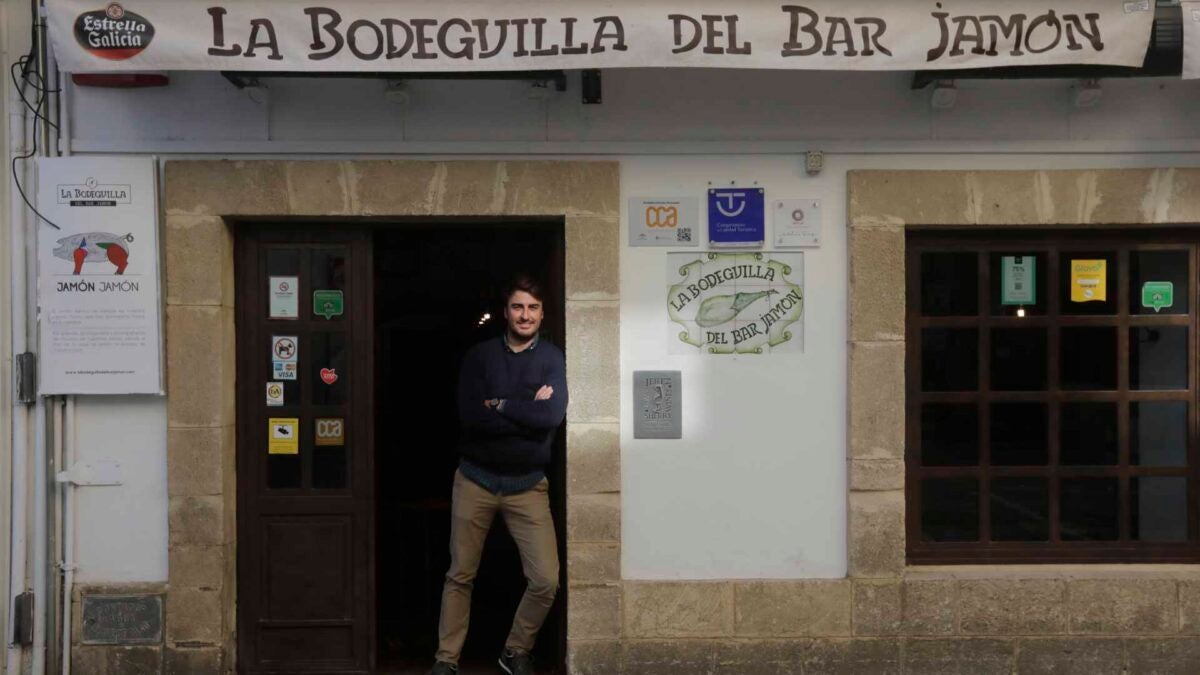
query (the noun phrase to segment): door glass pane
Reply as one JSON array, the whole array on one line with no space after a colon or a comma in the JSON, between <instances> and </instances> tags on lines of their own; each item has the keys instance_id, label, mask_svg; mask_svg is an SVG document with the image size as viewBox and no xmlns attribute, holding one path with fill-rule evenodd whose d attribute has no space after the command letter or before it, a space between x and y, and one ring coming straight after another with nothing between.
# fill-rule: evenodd
<instances>
[{"instance_id":1,"label":"door glass pane","mask_svg":"<svg viewBox=\"0 0 1200 675\"><path fill-rule=\"evenodd\" d=\"M978 464L979 449L978 422L978 407L974 404L926 404L922 406L921 421L921 450L922 464L926 466L970 466Z\"/></svg>"},{"instance_id":2,"label":"door glass pane","mask_svg":"<svg viewBox=\"0 0 1200 675\"><path fill-rule=\"evenodd\" d=\"M266 252L267 275L272 276L300 276L300 250L287 248L269 248Z\"/></svg>"},{"instance_id":3,"label":"door glass pane","mask_svg":"<svg viewBox=\"0 0 1200 675\"><path fill-rule=\"evenodd\" d=\"M1041 478L1004 478L992 480L990 494L992 539L996 541L1046 541L1049 537L1049 495L1047 479Z\"/></svg>"},{"instance_id":4,"label":"door glass pane","mask_svg":"<svg viewBox=\"0 0 1200 675\"><path fill-rule=\"evenodd\" d=\"M1064 541L1104 540L1115 540L1119 537L1118 516L1118 482L1116 478L1085 478L1081 479L1062 479L1061 484L1060 504L1061 522L1061 536Z\"/></svg>"},{"instance_id":5,"label":"door glass pane","mask_svg":"<svg viewBox=\"0 0 1200 675\"><path fill-rule=\"evenodd\" d=\"M922 387L924 391L968 391L978 389L978 329L927 328L922 330Z\"/></svg>"},{"instance_id":6,"label":"door glass pane","mask_svg":"<svg viewBox=\"0 0 1200 675\"><path fill-rule=\"evenodd\" d=\"M1002 391L1036 391L1045 389L1047 380L1047 330L1040 328L994 328L991 333L991 375L992 389Z\"/></svg>"},{"instance_id":7,"label":"door glass pane","mask_svg":"<svg viewBox=\"0 0 1200 675\"><path fill-rule=\"evenodd\" d=\"M1109 251L1061 252L1059 260L1059 300L1060 312L1064 315L1113 315L1117 313L1118 288L1116 284L1117 264L1117 253Z\"/></svg>"},{"instance_id":8,"label":"door glass pane","mask_svg":"<svg viewBox=\"0 0 1200 675\"><path fill-rule=\"evenodd\" d=\"M347 449L342 446L315 446L313 450L312 469L312 488L317 489L343 489L347 487Z\"/></svg>"},{"instance_id":9,"label":"door glass pane","mask_svg":"<svg viewBox=\"0 0 1200 675\"><path fill-rule=\"evenodd\" d=\"M997 466L1041 466L1046 464L1048 459L1047 438L1047 406L1043 402L991 403L991 464Z\"/></svg>"},{"instance_id":10,"label":"door glass pane","mask_svg":"<svg viewBox=\"0 0 1200 675\"><path fill-rule=\"evenodd\" d=\"M1110 402L1070 402L1062 404L1060 416L1060 463L1064 465L1112 465L1118 462L1118 439L1117 435L1118 415L1117 403Z\"/></svg>"},{"instance_id":11,"label":"door glass pane","mask_svg":"<svg viewBox=\"0 0 1200 675\"><path fill-rule=\"evenodd\" d=\"M1078 390L1114 390L1117 386L1117 335L1115 327L1063 327L1060 332L1060 382L1063 389Z\"/></svg>"},{"instance_id":12,"label":"door glass pane","mask_svg":"<svg viewBox=\"0 0 1200 675\"><path fill-rule=\"evenodd\" d=\"M295 489L301 487L301 455L268 455L267 470L267 486L272 489Z\"/></svg>"},{"instance_id":13,"label":"door glass pane","mask_svg":"<svg viewBox=\"0 0 1200 675\"><path fill-rule=\"evenodd\" d=\"M1185 250L1166 251L1134 251L1130 253L1130 314L1189 314L1189 253ZM1170 284L1168 293L1163 295L1164 284ZM1167 299L1171 300L1170 304L1164 304Z\"/></svg>"},{"instance_id":14,"label":"door glass pane","mask_svg":"<svg viewBox=\"0 0 1200 675\"><path fill-rule=\"evenodd\" d=\"M300 405L300 387L298 366L305 357L304 350L309 347L294 328L277 322L274 328L265 336L267 340L262 348L262 355L266 363L265 370L268 380L283 385L283 407L268 407L266 411L274 416L284 416L279 414L287 408ZM280 351L280 356L290 353L298 355L291 361L281 360L277 361L276 351Z\"/></svg>"},{"instance_id":15,"label":"door glass pane","mask_svg":"<svg viewBox=\"0 0 1200 675\"><path fill-rule=\"evenodd\" d=\"M952 252L948 253L922 253L921 258L921 313L926 316L969 316L978 314L978 259L975 253Z\"/></svg>"},{"instance_id":16,"label":"door glass pane","mask_svg":"<svg viewBox=\"0 0 1200 675\"><path fill-rule=\"evenodd\" d=\"M1178 542L1187 540L1187 480L1183 477L1136 477L1131 480L1131 510L1133 518L1131 525L1131 535L1134 540L1152 542Z\"/></svg>"},{"instance_id":17,"label":"door glass pane","mask_svg":"<svg viewBox=\"0 0 1200 675\"><path fill-rule=\"evenodd\" d=\"M1132 464L1143 466L1183 466L1187 465L1188 405L1187 401L1144 401L1132 403L1130 409L1130 455Z\"/></svg>"},{"instance_id":18,"label":"door glass pane","mask_svg":"<svg viewBox=\"0 0 1200 675\"><path fill-rule=\"evenodd\" d=\"M1130 388L1142 390L1157 390L1186 389L1188 385L1188 328L1184 326L1153 326L1132 328L1129 335L1129 366Z\"/></svg>"},{"instance_id":19,"label":"door glass pane","mask_svg":"<svg viewBox=\"0 0 1200 675\"><path fill-rule=\"evenodd\" d=\"M335 405L345 403L347 394L349 373L348 348L344 334L339 332L315 332L311 334L312 350L312 359L309 363L311 382L312 402L317 405Z\"/></svg>"},{"instance_id":20,"label":"door glass pane","mask_svg":"<svg viewBox=\"0 0 1200 675\"><path fill-rule=\"evenodd\" d=\"M989 255L991 315L996 316L1016 316L1019 309L1023 309L1026 316L1045 315L1047 306L1048 270L1045 253L1015 252L993 253ZM1011 265L1006 263L1006 259L1011 259ZM1031 296L1032 302L1026 300Z\"/></svg>"},{"instance_id":21,"label":"door glass pane","mask_svg":"<svg viewBox=\"0 0 1200 675\"><path fill-rule=\"evenodd\" d=\"M921 518L922 538L927 541L977 541L979 537L979 496L978 483L974 478L964 479L948 479L924 480L921 484Z\"/></svg>"},{"instance_id":22,"label":"door glass pane","mask_svg":"<svg viewBox=\"0 0 1200 675\"><path fill-rule=\"evenodd\" d=\"M333 321L341 321L349 310L349 303L352 299L346 296L346 256L344 247L332 249L317 249L312 252L310 268L311 272L310 282L311 296L307 300L314 303L308 311L314 316Z\"/></svg>"}]
</instances>

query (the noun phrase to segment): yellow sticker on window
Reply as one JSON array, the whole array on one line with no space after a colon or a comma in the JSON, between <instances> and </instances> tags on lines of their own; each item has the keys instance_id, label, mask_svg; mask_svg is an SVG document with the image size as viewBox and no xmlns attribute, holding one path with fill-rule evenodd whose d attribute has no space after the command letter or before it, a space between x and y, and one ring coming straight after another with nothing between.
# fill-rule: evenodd
<instances>
[{"instance_id":1,"label":"yellow sticker on window","mask_svg":"<svg viewBox=\"0 0 1200 675\"><path fill-rule=\"evenodd\" d=\"M299 418L269 418L268 425L268 454L299 454L298 428L299 424Z\"/></svg>"},{"instance_id":2,"label":"yellow sticker on window","mask_svg":"<svg viewBox=\"0 0 1200 675\"><path fill-rule=\"evenodd\" d=\"M1096 301L1106 301L1107 260L1071 260L1071 301L1078 303Z\"/></svg>"}]
</instances>

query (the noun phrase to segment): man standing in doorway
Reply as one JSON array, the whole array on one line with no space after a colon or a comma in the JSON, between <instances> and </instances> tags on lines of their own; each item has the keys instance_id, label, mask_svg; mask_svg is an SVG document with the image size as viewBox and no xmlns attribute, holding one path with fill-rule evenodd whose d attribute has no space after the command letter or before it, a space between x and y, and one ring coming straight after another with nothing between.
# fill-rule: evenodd
<instances>
[{"instance_id":1,"label":"man standing in doorway","mask_svg":"<svg viewBox=\"0 0 1200 675\"><path fill-rule=\"evenodd\" d=\"M499 662L503 672L515 675L533 675L530 653L558 589L559 566L556 537L550 510L545 469L549 463L554 436L565 415L568 399L564 353L538 335L544 314L544 293L538 282L521 274L504 291L505 334L474 345L463 358L458 387L458 408L463 430L460 464L453 483L451 539L451 563L444 586L439 627L439 646L432 675L450 675L455 673L468 628L472 589L486 537L496 514L502 514L519 550L527 585Z\"/></svg>"}]
</instances>

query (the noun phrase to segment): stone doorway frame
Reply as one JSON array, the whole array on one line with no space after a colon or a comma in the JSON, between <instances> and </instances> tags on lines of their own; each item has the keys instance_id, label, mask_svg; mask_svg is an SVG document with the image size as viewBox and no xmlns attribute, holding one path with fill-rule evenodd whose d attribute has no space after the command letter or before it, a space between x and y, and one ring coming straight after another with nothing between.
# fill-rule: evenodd
<instances>
[{"instance_id":1,"label":"stone doorway frame","mask_svg":"<svg viewBox=\"0 0 1200 675\"><path fill-rule=\"evenodd\" d=\"M294 161L257 160L179 161L164 163L165 262L169 568L163 661L169 672L234 672L236 661L236 580L235 307L233 228L239 218L482 216L502 217L545 216L564 218L567 356L572 392L568 413L567 457L568 639L592 637L598 626L616 625L619 608L620 513L619 422L619 164L615 162L549 161L416 161L360 160ZM597 608L607 608L611 616L596 617Z\"/></svg>"}]
</instances>

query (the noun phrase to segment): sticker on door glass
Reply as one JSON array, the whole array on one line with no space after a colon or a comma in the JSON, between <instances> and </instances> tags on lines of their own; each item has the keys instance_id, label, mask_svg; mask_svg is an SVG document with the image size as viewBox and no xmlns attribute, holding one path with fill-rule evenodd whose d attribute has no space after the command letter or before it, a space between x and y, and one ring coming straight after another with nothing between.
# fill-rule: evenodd
<instances>
[{"instance_id":1,"label":"sticker on door glass","mask_svg":"<svg viewBox=\"0 0 1200 675\"><path fill-rule=\"evenodd\" d=\"M335 316L341 316L344 312L344 300L343 291L339 290L315 290L313 293L313 313L318 316L321 316L328 320Z\"/></svg>"},{"instance_id":2,"label":"sticker on door glass","mask_svg":"<svg viewBox=\"0 0 1200 675\"><path fill-rule=\"evenodd\" d=\"M298 454L299 450L298 428L299 418L268 418L268 454Z\"/></svg>"},{"instance_id":3,"label":"sticker on door glass","mask_svg":"<svg viewBox=\"0 0 1200 675\"><path fill-rule=\"evenodd\" d=\"M1035 305L1036 275L1036 259L1032 256L1001 256L1001 305Z\"/></svg>"},{"instance_id":4,"label":"sticker on door glass","mask_svg":"<svg viewBox=\"0 0 1200 675\"><path fill-rule=\"evenodd\" d=\"M1173 282L1145 282L1142 287L1142 307L1153 309L1158 312L1165 308L1171 308L1173 305Z\"/></svg>"},{"instance_id":5,"label":"sticker on door glass","mask_svg":"<svg viewBox=\"0 0 1200 675\"><path fill-rule=\"evenodd\" d=\"M298 371L298 336L272 336L272 345L273 380L296 380Z\"/></svg>"},{"instance_id":6,"label":"sticker on door glass","mask_svg":"<svg viewBox=\"0 0 1200 675\"><path fill-rule=\"evenodd\" d=\"M1071 301L1078 303L1097 301L1106 301L1106 260L1071 260Z\"/></svg>"},{"instance_id":7,"label":"sticker on door glass","mask_svg":"<svg viewBox=\"0 0 1200 675\"><path fill-rule=\"evenodd\" d=\"M268 382L266 385L266 405L269 407L280 407L284 405L284 385L278 382Z\"/></svg>"},{"instance_id":8,"label":"sticker on door glass","mask_svg":"<svg viewBox=\"0 0 1200 675\"><path fill-rule=\"evenodd\" d=\"M269 304L269 319L297 319L299 314L298 309L298 294L299 282L298 277L290 276L271 276L269 280L270 295Z\"/></svg>"},{"instance_id":9,"label":"sticker on door glass","mask_svg":"<svg viewBox=\"0 0 1200 675\"><path fill-rule=\"evenodd\" d=\"M314 443L318 446L341 446L345 444L345 426L343 418L316 418L314 422L315 426L315 436Z\"/></svg>"},{"instance_id":10,"label":"sticker on door glass","mask_svg":"<svg viewBox=\"0 0 1200 675\"><path fill-rule=\"evenodd\" d=\"M322 381L328 385L333 385L338 379L338 375L335 368L322 368L319 374Z\"/></svg>"}]
</instances>

